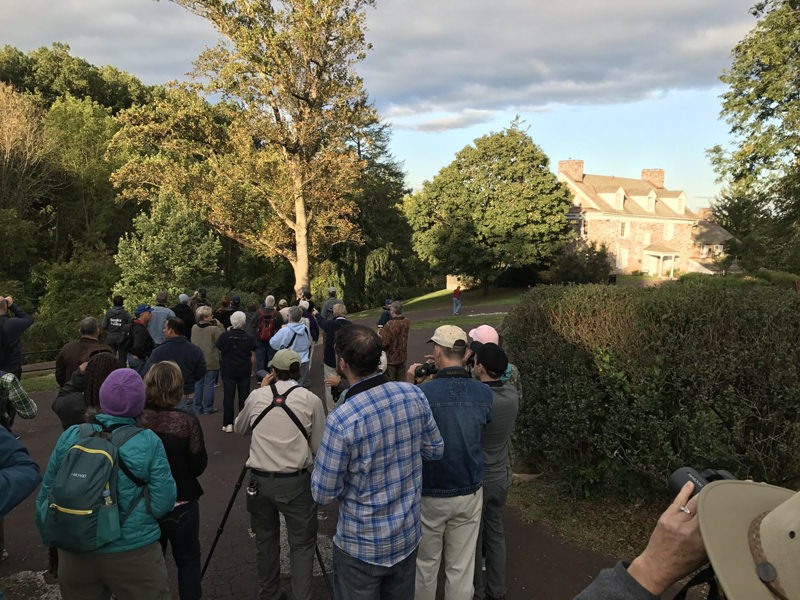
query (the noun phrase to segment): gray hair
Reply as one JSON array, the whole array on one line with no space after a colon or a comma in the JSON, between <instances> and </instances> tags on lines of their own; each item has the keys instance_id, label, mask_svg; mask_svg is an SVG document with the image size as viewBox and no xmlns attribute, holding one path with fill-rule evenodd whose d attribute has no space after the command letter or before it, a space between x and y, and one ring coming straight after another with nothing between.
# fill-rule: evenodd
<instances>
[{"instance_id":1,"label":"gray hair","mask_svg":"<svg viewBox=\"0 0 800 600\"><path fill-rule=\"evenodd\" d=\"M288 312L289 317L289 321L293 323L299 323L303 315L302 309L298 306L292 306Z\"/></svg>"},{"instance_id":2,"label":"gray hair","mask_svg":"<svg viewBox=\"0 0 800 600\"><path fill-rule=\"evenodd\" d=\"M231 324L234 329L242 329L246 321L246 316L244 312L240 311L236 311L231 315L230 320Z\"/></svg>"},{"instance_id":3,"label":"gray hair","mask_svg":"<svg viewBox=\"0 0 800 600\"><path fill-rule=\"evenodd\" d=\"M402 314L403 306L401 302L397 301L393 301L390 306L391 311L398 315Z\"/></svg>"},{"instance_id":4,"label":"gray hair","mask_svg":"<svg viewBox=\"0 0 800 600\"><path fill-rule=\"evenodd\" d=\"M99 328L97 320L93 317L86 317L80 322L79 331L82 336L90 336L95 334L99 332Z\"/></svg>"}]
</instances>

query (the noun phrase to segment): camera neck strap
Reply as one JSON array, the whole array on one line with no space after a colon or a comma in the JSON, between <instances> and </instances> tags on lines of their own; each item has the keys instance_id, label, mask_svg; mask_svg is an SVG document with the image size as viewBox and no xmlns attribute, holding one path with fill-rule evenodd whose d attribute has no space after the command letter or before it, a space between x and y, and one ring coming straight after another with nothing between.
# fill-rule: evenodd
<instances>
[{"instance_id":1,"label":"camera neck strap","mask_svg":"<svg viewBox=\"0 0 800 600\"><path fill-rule=\"evenodd\" d=\"M254 430L258 425L271 410L277 407L282 408L298 428L305 439L308 440L309 436L305 428L297 416L286 404L286 399L291 392L302 386L296 385L290 388L282 394L279 394L274 383L269 385L273 396L271 404L261 412L252 425L251 430Z\"/></svg>"},{"instance_id":2,"label":"camera neck strap","mask_svg":"<svg viewBox=\"0 0 800 600\"><path fill-rule=\"evenodd\" d=\"M718 593L718 588L713 567L710 565L696 574L678 593L673 600L686 600L687 594L689 590L697 586L707 584L709 585L709 591L707 597L709 600L713 599L715 600L720 597Z\"/></svg>"}]
</instances>

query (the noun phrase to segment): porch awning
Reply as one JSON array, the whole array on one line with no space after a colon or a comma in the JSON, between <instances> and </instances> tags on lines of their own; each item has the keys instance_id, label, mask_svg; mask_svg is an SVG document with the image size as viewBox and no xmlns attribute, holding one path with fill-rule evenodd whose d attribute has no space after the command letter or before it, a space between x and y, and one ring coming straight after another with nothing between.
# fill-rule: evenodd
<instances>
[{"instance_id":1,"label":"porch awning","mask_svg":"<svg viewBox=\"0 0 800 600\"><path fill-rule=\"evenodd\" d=\"M676 256L681 255L679 251L664 245L651 244L642 249L645 253L657 256Z\"/></svg>"}]
</instances>

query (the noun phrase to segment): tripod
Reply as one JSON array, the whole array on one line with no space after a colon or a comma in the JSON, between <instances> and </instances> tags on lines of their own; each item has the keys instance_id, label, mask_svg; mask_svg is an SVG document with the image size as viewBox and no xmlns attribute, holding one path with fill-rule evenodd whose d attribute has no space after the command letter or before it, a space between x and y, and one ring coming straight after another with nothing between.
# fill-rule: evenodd
<instances>
[{"instance_id":1,"label":"tripod","mask_svg":"<svg viewBox=\"0 0 800 600\"><path fill-rule=\"evenodd\" d=\"M201 579L203 578L210 563L211 559L222 533L244 479L248 470L248 466L244 465L235 485L234 490L217 532L214 540L207 556L206 561L201 572ZM315 546L315 551L324 579L331 600L334 598L333 592L323 560L320 552L318 546Z\"/></svg>"}]
</instances>

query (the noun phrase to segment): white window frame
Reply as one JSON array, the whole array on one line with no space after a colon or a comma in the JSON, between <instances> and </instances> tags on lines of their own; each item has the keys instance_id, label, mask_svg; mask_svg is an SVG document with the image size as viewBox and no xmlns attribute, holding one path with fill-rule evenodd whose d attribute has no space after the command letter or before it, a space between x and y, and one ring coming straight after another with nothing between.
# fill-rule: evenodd
<instances>
[{"instance_id":1,"label":"white window frame","mask_svg":"<svg viewBox=\"0 0 800 600\"><path fill-rule=\"evenodd\" d=\"M655 212L655 198L651 196L648 196L647 205L647 211L650 212Z\"/></svg>"},{"instance_id":2,"label":"white window frame","mask_svg":"<svg viewBox=\"0 0 800 600\"><path fill-rule=\"evenodd\" d=\"M722 254L724 251L724 246L720 244L716 245L715 244L713 252L716 254Z\"/></svg>"},{"instance_id":3,"label":"white window frame","mask_svg":"<svg viewBox=\"0 0 800 600\"><path fill-rule=\"evenodd\" d=\"M701 244L700 249L700 257L703 258L707 258L709 254L709 246L706 244Z\"/></svg>"},{"instance_id":4,"label":"white window frame","mask_svg":"<svg viewBox=\"0 0 800 600\"><path fill-rule=\"evenodd\" d=\"M582 219L581 223L580 232L580 236L583 238L588 238L589 232L589 223L588 219Z\"/></svg>"},{"instance_id":5,"label":"white window frame","mask_svg":"<svg viewBox=\"0 0 800 600\"><path fill-rule=\"evenodd\" d=\"M645 247L651 244L652 239L651 232L644 232L643 235L643 239L642 243Z\"/></svg>"},{"instance_id":6,"label":"white window frame","mask_svg":"<svg viewBox=\"0 0 800 600\"><path fill-rule=\"evenodd\" d=\"M615 209L618 210L623 210L624 208L624 201L625 197L623 192L619 191L616 193L615 204Z\"/></svg>"},{"instance_id":7,"label":"white window frame","mask_svg":"<svg viewBox=\"0 0 800 600\"><path fill-rule=\"evenodd\" d=\"M664 240L672 240L674 237L674 223L664 223L664 232L663 234Z\"/></svg>"},{"instance_id":8,"label":"white window frame","mask_svg":"<svg viewBox=\"0 0 800 600\"><path fill-rule=\"evenodd\" d=\"M620 225L618 233L620 238L625 238L629 237L630 233L630 222L624 221L620 221Z\"/></svg>"},{"instance_id":9,"label":"white window frame","mask_svg":"<svg viewBox=\"0 0 800 600\"><path fill-rule=\"evenodd\" d=\"M618 248L617 252L616 261L616 267L619 269L624 269L628 267L629 257L629 248Z\"/></svg>"}]
</instances>

